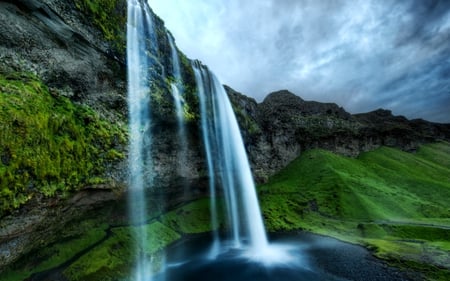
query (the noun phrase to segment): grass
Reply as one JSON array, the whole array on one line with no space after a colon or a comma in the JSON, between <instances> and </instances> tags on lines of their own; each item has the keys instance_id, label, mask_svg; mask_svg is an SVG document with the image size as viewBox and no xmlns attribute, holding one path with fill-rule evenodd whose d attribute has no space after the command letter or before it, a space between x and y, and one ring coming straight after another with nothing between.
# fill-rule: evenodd
<instances>
[{"instance_id":1,"label":"grass","mask_svg":"<svg viewBox=\"0 0 450 281\"><path fill-rule=\"evenodd\" d=\"M364 153L355 159L340 156L324 150L311 150L304 153L279 173L271 178L267 184L259 187L261 204L268 229L272 231L282 231L301 228L318 233L333 236L346 241L363 244L374 250L375 254L401 267L412 267L420 271L430 280L441 280L450 276L450 253L449 249L450 237L450 144L445 142L422 146L415 155L391 148L383 147L371 152Z\"/></svg>"},{"instance_id":2,"label":"grass","mask_svg":"<svg viewBox=\"0 0 450 281\"><path fill-rule=\"evenodd\" d=\"M117 124L112 124L102 118L87 106L78 105L50 90L35 76L25 73L0 73L0 217L6 212L18 207L39 193L49 197L73 191L87 185L93 185L105 182L106 167L110 166L124 158L124 154L119 151L126 143L126 134L124 128Z\"/></svg>"}]
</instances>

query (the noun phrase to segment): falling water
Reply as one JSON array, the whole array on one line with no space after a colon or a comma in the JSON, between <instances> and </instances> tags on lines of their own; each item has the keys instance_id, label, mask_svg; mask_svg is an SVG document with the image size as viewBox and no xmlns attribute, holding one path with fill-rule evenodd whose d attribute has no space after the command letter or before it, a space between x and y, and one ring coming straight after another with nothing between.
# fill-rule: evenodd
<instances>
[{"instance_id":1,"label":"falling water","mask_svg":"<svg viewBox=\"0 0 450 281\"><path fill-rule=\"evenodd\" d=\"M228 219L231 229L231 234L234 247L243 248L246 244L253 253L264 252L268 245L267 239L250 168L240 132L231 104L223 87L213 73L198 62L194 62L193 67L198 87L202 125L210 178L212 221L213 227L217 228L217 207L215 202L216 186L221 185L224 191Z\"/></svg>"},{"instance_id":2,"label":"falling water","mask_svg":"<svg viewBox=\"0 0 450 281\"><path fill-rule=\"evenodd\" d=\"M181 176L185 176L187 174L186 167L187 145L187 141L185 123L184 113L183 82L180 69L180 65L178 53L175 46L172 36L167 32L167 36L171 50L172 58L172 63L173 77L174 81L171 82L171 91L174 101L176 111L178 127L178 139L180 146L178 158L179 160L178 171Z\"/></svg>"},{"instance_id":3,"label":"falling water","mask_svg":"<svg viewBox=\"0 0 450 281\"><path fill-rule=\"evenodd\" d=\"M144 250L148 248L148 238L146 229L142 226L146 221L147 208L145 197L145 189L152 185L152 175L147 171L151 171L152 165L152 160L150 152L151 140L150 123L151 121L149 104L150 100L150 89L148 84L150 63L146 54L147 50L152 49L152 46L148 46L148 39L154 36L153 26L148 8L146 4L137 0L128 0L127 37L127 61L129 122L130 132L129 155L129 213L132 224L135 225L133 233L136 241L136 265L133 280L140 281L148 281L151 275L151 263Z\"/></svg>"},{"instance_id":4,"label":"falling water","mask_svg":"<svg viewBox=\"0 0 450 281\"><path fill-rule=\"evenodd\" d=\"M172 58L172 62L173 76L174 80L171 84L172 90L172 95L173 95L179 123L183 124L184 120L183 104L184 102L182 97L183 95L183 90L182 88L183 84L181 75L179 58L172 36L167 32L167 36L171 50ZM181 127L185 127L180 125L180 131Z\"/></svg>"},{"instance_id":5,"label":"falling water","mask_svg":"<svg viewBox=\"0 0 450 281\"><path fill-rule=\"evenodd\" d=\"M203 135L203 139L206 152L209 179L210 199L210 203L211 223L213 235L213 247L210 256L213 257L217 256L219 250L220 244L218 232L218 220L217 199L216 195L215 162L212 153L212 147L215 144L210 136L214 131L213 122L207 118L207 113L205 97L205 90L209 90L209 86L205 84L204 76L208 75L209 73L201 67L200 63L194 61L193 68L198 89L198 93L200 102L201 124Z\"/></svg>"}]
</instances>

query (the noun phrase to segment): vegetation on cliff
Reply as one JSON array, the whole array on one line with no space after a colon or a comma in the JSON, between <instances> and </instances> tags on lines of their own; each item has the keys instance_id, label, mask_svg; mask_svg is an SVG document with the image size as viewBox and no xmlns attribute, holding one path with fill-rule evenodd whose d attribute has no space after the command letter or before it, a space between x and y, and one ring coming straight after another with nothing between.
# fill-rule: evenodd
<instances>
[{"instance_id":1,"label":"vegetation on cliff","mask_svg":"<svg viewBox=\"0 0 450 281\"><path fill-rule=\"evenodd\" d=\"M120 55L124 55L126 46L126 8L127 2L124 0L73 0L77 8L82 12L89 17L88 20L94 23L96 27L102 31L104 38L107 42L110 42L113 47Z\"/></svg>"},{"instance_id":2,"label":"vegetation on cliff","mask_svg":"<svg viewBox=\"0 0 450 281\"><path fill-rule=\"evenodd\" d=\"M78 105L50 90L35 76L24 73L0 73L0 201L0 215L23 204L36 195L53 196L76 190L86 186L103 183L110 179L106 178L105 172L120 160L124 158L123 147L126 143L126 134L122 125L109 123L88 107L82 105Z\"/></svg>"}]
</instances>

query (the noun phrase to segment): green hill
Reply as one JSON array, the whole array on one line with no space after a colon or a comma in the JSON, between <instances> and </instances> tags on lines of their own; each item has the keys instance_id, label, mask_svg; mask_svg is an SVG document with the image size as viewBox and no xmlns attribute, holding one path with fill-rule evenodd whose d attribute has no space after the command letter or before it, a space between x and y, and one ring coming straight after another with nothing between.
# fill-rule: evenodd
<instances>
[{"instance_id":1,"label":"green hill","mask_svg":"<svg viewBox=\"0 0 450 281\"><path fill-rule=\"evenodd\" d=\"M450 144L445 142L422 146L416 153L408 153L395 149L383 147L371 152L363 153L356 159L340 156L324 150L311 150L304 153L279 173L270 179L268 183L260 187L260 199L267 227L271 231L293 230L300 228L348 241L365 245L374 250L376 255L402 267L415 268L423 272L426 278L432 280L449 280L450 270Z\"/></svg>"}]
</instances>

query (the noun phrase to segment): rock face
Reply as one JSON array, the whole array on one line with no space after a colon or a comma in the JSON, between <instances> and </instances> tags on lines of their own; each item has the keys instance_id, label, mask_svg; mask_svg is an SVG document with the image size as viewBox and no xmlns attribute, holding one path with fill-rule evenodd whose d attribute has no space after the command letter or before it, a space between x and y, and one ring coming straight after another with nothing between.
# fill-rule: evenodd
<instances>
[{"instance_id":1,"label":"rock face","mask_svg":"<svg viewBox=\"0 0 450 281\"><path fill-rule=\"evenodd\" d=\"M27 0L20 0L16 1L0 1L0 66L3 71L15 71L30 72L38 75L46 85L60 90L60 94L69 97L74 101L89 105L112 119L119 119L126 115L125 75L123 61L111 54L108 45L99 38L103 38L98 30L84 23L72 1L65 1L47 0L43 1Z\"/></svg>"},{"instance_id":2,"label":"rock face","mask_svg":"<svg viewBox=\"0 0 450 281\"><path fill-rule=\"evenodd\" d=\"M441 140L450 141L450 124L441 124L433 123L422 120L409 120L402 116L393 116L390 111L381 109L369 113L352 115L334 103L322 103L311 101L306 101L286 90L270 93L260 105L254 100L234 91L229 87L225 87L234 105L247 147L247 151L257 181L262 182L285 166L300 155L302 151L313 148L320 148L328 150L344 155L354 157L364 151L369 151L381 146L397 147L412 152L421 144Z\"/></svg>"}]
</instances>

